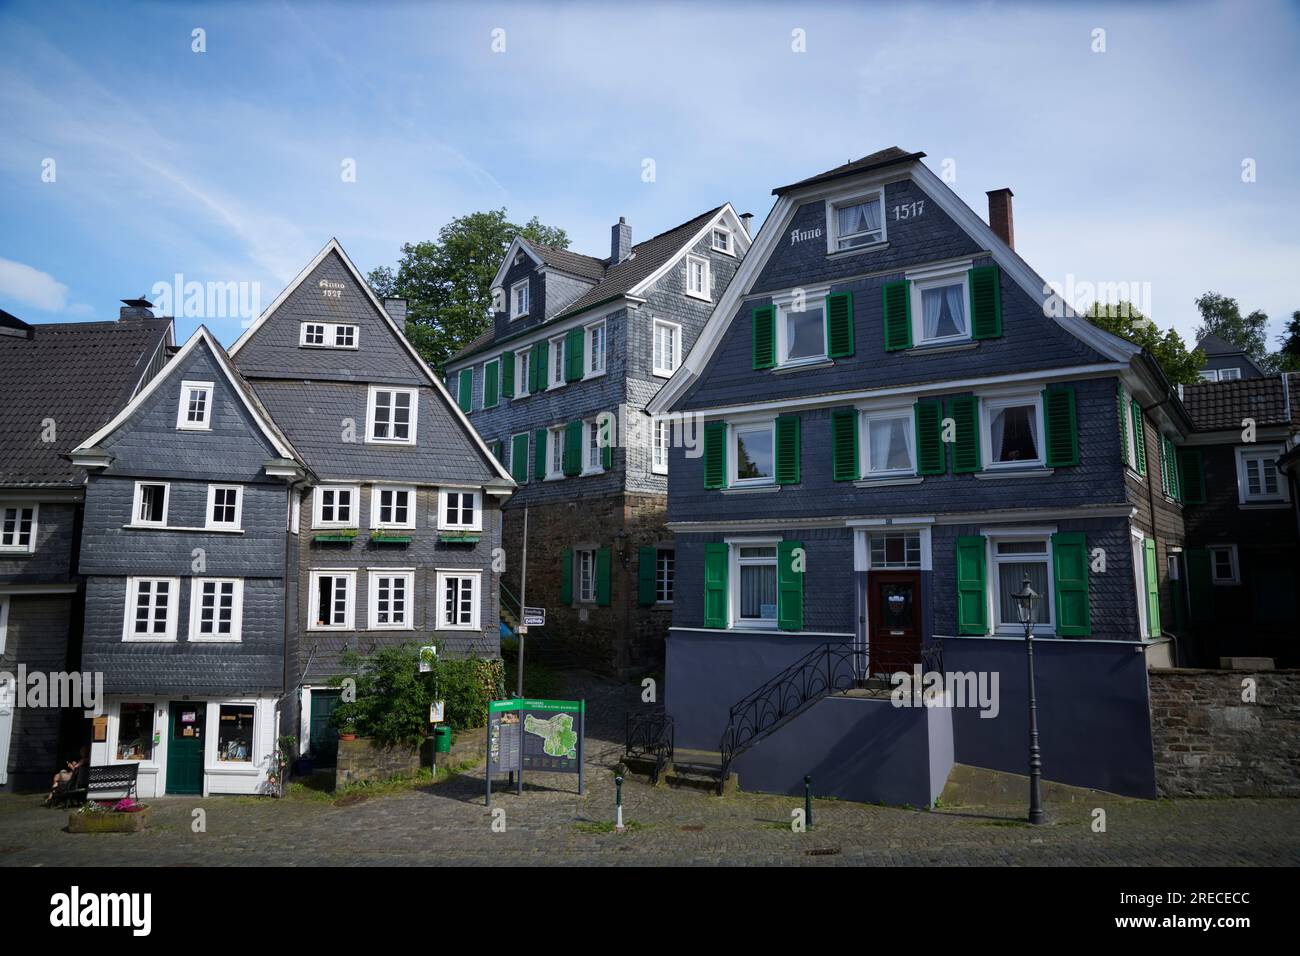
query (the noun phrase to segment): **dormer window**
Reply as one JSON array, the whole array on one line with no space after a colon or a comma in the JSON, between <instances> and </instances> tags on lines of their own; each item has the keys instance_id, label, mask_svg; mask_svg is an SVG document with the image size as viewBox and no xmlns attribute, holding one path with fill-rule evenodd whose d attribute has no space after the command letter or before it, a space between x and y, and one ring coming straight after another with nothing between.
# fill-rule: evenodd
<instances>
[{"instance_id":1,"label":"dormer window","mask_svg":"<svg viewBox=\"0 0 1300 956\"><path fill-rule=\"evenodd\" d=\"M709 260L701 257L689 255L686 258L686 289L687 295L708 301L711 297L710 266Z\"/></svg>"},{"instance_id":2,"label":"dormer window","mask_svg":"<svg viewBox=\"0 0 1300 956\"><path fill-rule=\"evenodd\" d=\"M327 348L356 349L359 333L358 326L351 324L312 322L303 322L300 327L300 346L310 348Z\"/></svg>"},{"instance_id":3,"label":"dormer window","mask_svg":"<svg viewBox=\"0 0 1300 956\"><path fill-rule=\"evenodd\" d=\"M529 311L529 279L524 279L511 285L511 311L510 316L512 320L526 316Z\"/></svg>"},{"instance_id":4,"label":"dormer window","mask_svg":"<svg viewBox=\"0 0 1300 956\"><path fill-rule=\"evenodd\" d=\"M374 443L401 444L415 445L416 441L416 429L418 390L410 388L388 388L371 386L369 394L366 441Z\"/></svg>"},{"instance_id":5,"label":"dormer window","mask_svg":"<svg viewBox=\"0 0 1300 956\"><path fill-rule=\"evenodd\" d=\"M885 240L885 229L883 213L883 190L876 190L870 193L827 202L829 246L829 252L847 251L880 243Z\"/></svg>"},{"instance_id":6,"label":"dormer window","mask_svg":"<svg viewBox=\"0 0 1300 956\"><path fill-rule=\"evenodd\" d=\"M181 387L177 424L177 429L194 430L209 430L211 426L211 411L213 388L213 383L209 382L183 381Z\"/></svg>"},{"instance_id":7,"label":"dormer window","mask_svg":"<svg viewBox=\"0 0 1300 956\"><path fill-rule=\"evenodd\" d=\"M711 248L715 251L721 252L729 255L733 254L733 236L730 230L716 226L712 231L711 236Z\"/></svg>"}]
</instances>

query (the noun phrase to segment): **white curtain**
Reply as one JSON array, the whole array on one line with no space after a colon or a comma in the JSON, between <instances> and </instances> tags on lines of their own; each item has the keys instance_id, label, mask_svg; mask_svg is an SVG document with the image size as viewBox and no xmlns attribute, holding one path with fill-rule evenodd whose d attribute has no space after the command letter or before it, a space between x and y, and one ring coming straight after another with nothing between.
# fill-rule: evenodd
<instances>
[{"instance_id":1,"label":"white curtain","mask_svg":"<svg viewBox=\"0 0 1300 956\"><path fill-rule=\"evenodd\" d=\"M943 292L948 321L952 326L943 330L940 334L963 334L966 330L966 323L964 313L964 299L961 285L954 285L943 288Z\"/></svg>"},{"instance_id":2,"label":"white curtain","mask_svg":"<svg viewBox=\"0 0 1300 956\"><path fill-rule=\"evenodd\" d=\"M777 601L777 582L776 567L769 565L741 566L741 616L747 618L772 617L771 609L775 608ZM763 614L764 607L768 609L768 614Z\"/></svg>"},{"instance_id":3,"label":"white curtain","mask_svg":"<svg viewBox=\"0 0 1300 956\"><path fill-rule=\"evenodd\" d=\"M869 467L873 471L898 470L912 468L910 449L910 421L904 417L871 423L869 431L870 457Z\"/></svg>"},{"instance_id":4,"label":"white curtain","mask_svg":"<svg viewBox=\"0 0 1300 956\"><path fill-rule=\"evenodd\" d=\"M846 236L864 232L874 232L880 228L880 209L875 201L846 207L838 208L838 236Z\"/></svg>"},{"instance_id":5,"label":"white curtain","mask_svg":"<svg viewBox=\"0 0 1300 956\"><path fill-rule=\"evenodd\" d=\"M1005 460L1003 445L1005 434L1007 409L1001 409L992 416L991 427L991 447L994 460L999 461Z\"/></svg>"},{"instance_id":6,"label":"white curtain","mask_svg":"<svg viewBox=\"0 0 1300 956\"><path fill-rule=\"evenodd\" d=\"M925 290L922 295L924 332L924 338L928 339L936 337L941 334L939 329L943 303L943 296L940 290Z\"/></svg>"}]
</instances>

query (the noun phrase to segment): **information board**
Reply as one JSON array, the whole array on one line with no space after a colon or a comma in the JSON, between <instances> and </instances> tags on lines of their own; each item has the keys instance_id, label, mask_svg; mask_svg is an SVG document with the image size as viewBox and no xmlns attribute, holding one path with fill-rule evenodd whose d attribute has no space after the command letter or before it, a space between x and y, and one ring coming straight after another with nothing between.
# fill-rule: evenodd
<instances>
[{"instance_id":1,"label":"information board","mask_svg":"<svg viewBox=\"0 0 1300 956\"><path fill-rule=\"evenodd\" d=\"M517 791L522 794L523 770L554 773L577 773L579 794L584 790L583 760L585 741L585 701L568 701L520 698L489 701L486 788L487 802L490 807L493 774L503 773L518 774Z\"/></svg>"}]
</instances>

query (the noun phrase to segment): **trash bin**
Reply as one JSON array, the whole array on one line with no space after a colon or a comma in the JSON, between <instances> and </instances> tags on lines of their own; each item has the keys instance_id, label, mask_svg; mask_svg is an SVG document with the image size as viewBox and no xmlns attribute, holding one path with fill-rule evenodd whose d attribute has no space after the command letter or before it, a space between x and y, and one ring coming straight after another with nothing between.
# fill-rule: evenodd
<instances>
[{"instance_id":1,"label":"trash bin","mask_svg":"<svg viewBox=\"0 0 1300 956\"><path fill-rule=\"evenodd\" d=\"M436 753L449 753L451 748L451 727L445 726L438 726L434 728L434 748Z\"/></svg>"}]
</instances>

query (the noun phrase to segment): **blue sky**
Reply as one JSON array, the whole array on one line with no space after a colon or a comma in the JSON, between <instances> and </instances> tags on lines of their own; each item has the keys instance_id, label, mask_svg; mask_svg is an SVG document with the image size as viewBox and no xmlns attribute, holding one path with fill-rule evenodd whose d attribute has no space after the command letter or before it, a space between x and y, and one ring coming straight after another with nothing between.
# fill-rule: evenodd
<instances>
[{"instance_id":1,"label":"blue sky","mask_svg":"<svg viewBox=\"0 0 1300 956\"><path fill-rule=\"evenodd\" d=\"M1017 249L1049 282L1140 283L1153 317L1189 336L1196 325L1194 296L1212 288L1271 315L1270 344L1300 300L1300 123L1296 123L1300 12L1295 4L726 4L701 1L688 4L101 4L0 3L0 307L32 322L114 318L118 300L173 280L258 283L263 308L333 235L363 270L395 262L401 243L432 237L451 216L493 207L567 228L577 251L607 255L610 225L622 214L642 240L725 200L762 219L771 207L771 189L888 145L923 151L937 173L952 159L957 193L983 215L986 189L1014 189ZM237 317L204 320L226 344L241 331ZM206 31L206 53L191 52L193 29ZM1241 181L1245 158L1256 163L1256 182ZM356 182L343 182L342 163L355 160ZM806 53L791 50L794 30L806 35ZM54 159L55 182L41 181L45 160ZM655 161L655 181L641 181L646 158ZM491 49L497 28L505 30L505 52ZM1105 53L1093 52L1096 29L1105 30ZM181 319L177 334L186 337L199 320Z\"/></svg>"}]
</instances>

